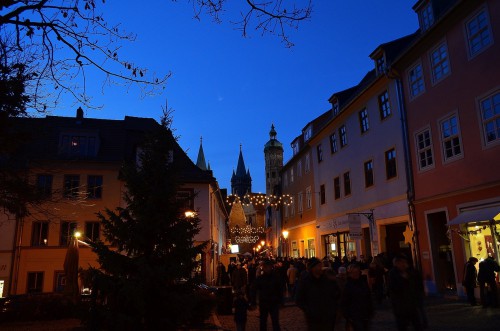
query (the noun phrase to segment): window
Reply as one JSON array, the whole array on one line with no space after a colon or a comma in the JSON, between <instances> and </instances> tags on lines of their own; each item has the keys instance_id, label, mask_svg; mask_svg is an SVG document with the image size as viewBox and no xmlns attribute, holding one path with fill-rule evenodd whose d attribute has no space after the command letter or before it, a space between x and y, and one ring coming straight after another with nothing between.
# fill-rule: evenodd
<instances>
[{"instance_id":1,"label":"window","mask_svg":"<svg viewBox=\"0 0 500 331\"><path fill-rule=\"evenodd\" d=\"M323 205L326 203L326 194L325 185L323 184L324 185L320 185L320 204Z\"/></svg>"},{"instance_id":2,"label":"window","mask_svg":"<svg viewBox=\"0 0 500 331\"><path fill-rule=\"evenodd\" d=\"M194 189L184 189L182 190L178 190L176 194L176 200L180 209L184 211L193 211L194 209Z\"/></svg>"},{"instance_id":3,"label":"window","mask_svg":"<svg viewBox=\"0 0 500 331\"><path fill-rule=\"evenodd\" d=\"M308 244L308 254L305 255L309 255L307 257L311 258L316 256L315 251L315 240L313 239L309 239L307 240Z\"/></svg>"},{"instance_id":4,"label":"window","mask_svg":"<svg viewBox=\"0 0 500 331\"><path fill-rule=\"evenodd\" d=\"M395 149L391 149L385 152L386 176L386 178L389 179L393 178L397 176L396 159L396 153Z\"/></svg>"},{"instance_id":5,"label":"window","mask_svg":"<svg viewBox=\"0 0 500 331\"><path fill-rule=\"evenodd\" d=\"M297 176L300 177L302 176L302 162L303 161L299 160L297 162Z\"/></svg>"},{"instance_id":6,"label":"window","mask_svg":"<svg viewBox=\"0 0 500 331\"><path fill-rule=\"evenodd\" d=\"M96 242L100 240L100 223L98 222L90 221L85 223L85 236L90 240L93 242Z\"/></svg>"},{"instance_id":7,"label":"window","mask_svg":"<svg viewBox=\"0 0 500 331\"><path fill-rule=\"evenodd\" d=\"M295 142L291 144L292 149L293 151L293 155L296 155L299 151L299 147L298 142Z\"/></svg>"},{"instance_id":8,"label":"window","mask_svg":"<svg viewBox=\"0 0 500 331\"><path fill-rule=\"evenodd\" d=\"M290 183L293 183L294 181L294 171L292 166L290 169Z\"/></svg>"},{"instance_id":9,"label":"window","mask_svg":"<svg viewBox=\"0 0 500 331\"><path fill-rule=\"evenodd\" d=\"M284 210L284 217L287 218L289 217L289 210L290 206L289 205L285 205L283 206Z\"/></svg>"},{"instance_id":10,"label":"window","mask_svg":"<svg viewBox=\"0 0 500 331\"><path fill-rule=\"evenodd\" d=\"M47 245L48 237L48 222L43 222L37 221L39 222L33 222L32 225L32 231L31 246L45 246Z\"/></svg>"},{"instance_id":11,"label":"window","mask_svg":"<svg viewBox=\"0 0 500 331\"><path fill-rule=\"evenodd\" d=\"M102 198L102 193L103 177L101 176L88 176L87 179L87 194L88 198L93 199L98 199Z\"/></svg>"},{"instance_id":12,"label":"window","mask_svg":"<svg viewBox=\"0 0 500 331\"><path fill-rule=\"evenodd\" d=\"M310 171L310 154L308 154L310 153L306 154L305 159L305 173L309 173Z\"/></svg>"},{"instance_id":13,"label":"window","mask_svg":"<svg viewBox=\"0 0 500 331\"><path fill-rule=\"evenodd\" d=\"M299 192L298 197L298 212L301 213L302 213L303 209L303 192Z\"/></svg>"},{"instance_id":14,"label":"window","mask_svg":"<svg viewBox=\"0 0 500 331\"><path fill-rule=\"evenodd\" d=\"M322 145L320 144L318 145L317 146L317 155L318 163L320 163L323 159L322 149Z\"/></svg>"},{"instance_id":15,"label":"window","mask_svg":"<svg viewBox=\"0 0 500 331\"><path fill-rule=\"evenodd\" d=\"M366 108L365 108L358 113L359 117L359 121L361 133L364 133L368 131L369 127L368 113Z\"/></svg>"},{"instance_id":16,"label":"window","mask_svg":"<svg viewBox=\"0 0 500 331\"><path fill-rule=\"evenodd\" d=\"M40 174L38 175L37 176L37 181L36 183L37 189L40 195L45 198L50 198L52 194L52 188L53 176L51 175L44 174Z\"/></svg>"},{"instance_id":17,"label":"window","mask_svg":"<svg viewBox=\"0 0 500 331\"><path fill-rule=\"evenodd\" d=\"M349 196L351 193L351 185L350 176L350 172L345 172L343 176L344 184L344 196Z\"/></svg>"},{"instance_id":18,"label":"window","mask_svg":"<svg viewBox=\"0 0 500 331\"><path fill-rule=\"evenodd\" d=\"M290 216L293 217L295 216L295 200L292 200L290 204Z\"/></svg>"},{"instance_id":19,"label":"window","mask_svg":"<svg viewBox=\"0 0 500 331\"><path fill-rule=\"evenodd\" d=\"M79 193L80 178L79 175L64 175L64 189L63 193L64 197L69 198L77 198Z\"/></svg>"},{"instance_id":20,"label":"window","mask_svg":"<svg viewBox=\"0 0 500 331\"><path fill-rule=\"evenodd\" d=\"M426 30L434 23L434 17L431 2L429 2L426 6L422 8L419 14L421 28L425 31Z\"/></svg>"},{"instance_id":21,"label":"window","mask_svg":"<svg viewBox=\"0 0 500 331\"><path fill-rule=\"evenodd\" d=\"M283 183L284 187L287 187L288 185L288 177L287 172L284 172L283 175Z\"/></svg>"},{"instance_id":22,"label":"window","mask_svg":"<svg viewBox=\"0 0 500 331\"><path fill-rule=\"evenodd\" d=\"M383 93L378 96L378 101L380 116L381 120L385 119L391 115L390 103L389 102L388 91L384 91Z\"/></svg>"},{"instance_id":23,"label":"window","mask_svg":"<svg viewBox=\"0 0 500 331\"><path fill-rule=\"evenodd\" d=\"M449 160L462 154L458 123L456 116L451 116L441 122L441 128L442 140L444 156L445 160Z\"/></svg>"},{"instance_id":24,"label":"window","mask_svg":"<svg viewBox=\"0 0 500 331\"><path fill-rule=\"evenodd\" d=\"M334 177L334 197L337 201L338 198L339 200L341 196L340 183L340 177L336 177L335 179Z\"/></svg>"},{"instance_id":25,"label":"window","mask_svg":"<svg viewBox=\"0 0 500 331\"><path fill-rule=\"evenodd\" d=\"M415 97L424 92L424 84L422 66L420 63L411 68L409 71L408 77L409 81L409 85L411 97Z\"/></svg>"},{"instance_id":26,"label":"window","mask_svg":"<svg viewBox=\"0 0 500 331\"><path fill-rule=\"evenodd\" d=\"M311 138L312 134L312 127L310 126L308 126L304 132L304 142L306 142Z\"/></svg>"},{"instance_id":27,"label":"window","mask_svg":"<svg viewBox=\"0 0 500 331\"><path fill-rule=\"evenodd\" d=\"M434 164L433 159L433 152L432 147L431 134L429 129L425 129L423 132L417 133L416 137L417 143L417 148L418 162L420 170L422 170L432 166Z\"/></svg>"},{"instance_id":28,"label":"window","mask_svg":"<svg viewBox=\"0 0 500 331\"><path fill-rule=\"evenodd\" d=\"M447 45L444 43L442 43L433 50L430 55L431 69L433 81L436 82L440 80L446 76L450 73L450 69L448 56Z\"/></svg>"},{"instance_id":29,"label":"window","mask_svg":"<svg viewBox=\"0 0 500 331\"><path fill-rule=\"evenodd\" d=\"M492 42L489 20L486 10L483 8L482 10L466 23L466 27L467 33L469 53L472 56L476 55L489 46Z\"/></svg>"},{"instance_id":30,"label":"window","mask_svg":"<svg viewBox=\"0 0 500 331\"><path fill-rule=\"evenodd\" d=\"M308 209L312 208L312 196L311 187L307 187L306 190L306 208Z\"/></svg>"},{"instance_id":31,"label":"window","mask_svg":"<svg viewBox=\"0 0 500 331\"><path fill-rule=\"evenodd\" d=\"M339 114L339 109L340 111L338 100L334 100L333 104L332 105L333 115L335 116Z\"/></svg>"},{"instance_id":32,"label":"window","mask_svg":"<svg viewBox=\"0 0 500 331\"><path fill-rule=\"evenodd\" d=\"M500 92L496 92L495 94L491 95L484 99L480 101L481 117L482 121L485 140L486 143L499 142L500 140Z\"/></svg>"},{"instance_id":33,"label":"window","mask_svg":"<svg viewBox=\"0 0 500 331\"><path fill-rule=\"evenodd\" d=\"M97 154L97 136L94 135L92 136L76 134L62 134L60 142L60 149L61 153L68 156L77 157L95 157Z\"/></svg>"},{"instance_id":34,"label":"window","mask_svg":"<svg viewBox=\"0 0 500 331\"><path fill-rule=\"evenodd\" d=\"M340 144L341 148L345 147L347 144L347 136L346 129L345 125L342 125L339 129Z\"/></svg>"},{"instance_id":35,"label":"window","mask_svg":"<svg viewBox=\"0 0 500 331\"><path fill-rule=\"evenodd\" d=\"M43 272L28 272L27 277L27 292L28 294L33 293L41 293L43 290L43 280L44 276Z\"/></svg>"},{"instance_id":36,"label":"window","mask_svg":"<svg viewBox=\"0 0 500 331\"><path fill-rule=\"evenodd\" d=\"M370 160L364 163L364 168L365 186L367 188L373 186L374 182L373 165L373 160Z\"/></svg>"},{"instance_id":37,"label":"window","mask_svg":"<svg viewBox=\"0 0 500 331\"><path fill-rule=\"evenodd\" d=\"M382 55L375 60L376 64L376 70L378 75L379 75L385 72L386 69L385 60L384 56Z\"/></svg>"},{"instance_id":38,"label":"window","mask_svg":"<svg viewBox=\"0 0 500 331\"><path fill-rule=\"evenodd\" d=\"M54 292L59 293L60 293L64 292L65 284L66 286L66 281L65 272L63 271L56 271L54 275L55 275L54 278L55 282L54 283Z\"/></svg>"},{"instance_id":39,"label":"window","mask_svg":"<svg viewBox=\"0 0 500 331\"><path fill-rule=\"evenodd\" d=\"M71 240L71 238L74 234L77 228L77 222L63 221L61 222L60 233L60 246L68 246Z\"/></svg>"},{"instance_id":40,"label":"window","mask_svg":"<svg viewBox=\"0 0 500 331\"><path fill-rule=\"evenodd\" d=\"M332 154L337 152L338 150L337 140L337 136L335 132L330 135L330 146L331 152Z\"/></svg>"}]
</instances>

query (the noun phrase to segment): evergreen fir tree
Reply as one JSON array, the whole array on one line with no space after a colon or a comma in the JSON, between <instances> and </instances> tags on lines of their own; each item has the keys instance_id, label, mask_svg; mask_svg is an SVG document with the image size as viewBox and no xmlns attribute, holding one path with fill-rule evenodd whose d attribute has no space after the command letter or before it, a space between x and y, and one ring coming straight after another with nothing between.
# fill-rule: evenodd
<instances>
[{"instance_id":1,"label":"evergreen fir tree","mask_svg":"<svg viewBox=\"0 0 500 331\"><path fill-rule=\"evenodd\" d=\"M97 328L95 316L98 316L105 329L128 330L175 330L194 318L193 314L200 308L201 300L193 282L189 280L192 272L197 266L196 256L203 251L205 244L195 246L194 237L200 230L200 221L196 216L189 218L185 217L183 207L186 203L176 195L180 184L181 171L172 159L172 154L176 149L176 142L170 129L170 118L165 114L157 130L147 134L136 159L129 162L123 168L120 176L126 187L124 198L127 207L98 213L98 217L103 227L106 242L89 243L97 254L101 268L90 270L93 275L93 295L95 306L92 328Z\"/></svg>"}]
</instances>

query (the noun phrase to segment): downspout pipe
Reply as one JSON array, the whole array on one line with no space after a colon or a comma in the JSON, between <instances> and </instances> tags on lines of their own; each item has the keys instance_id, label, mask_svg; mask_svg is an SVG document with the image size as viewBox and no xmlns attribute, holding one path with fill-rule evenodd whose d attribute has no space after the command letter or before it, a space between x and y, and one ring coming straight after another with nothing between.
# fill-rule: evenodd
<instances>
[{"instance_id":1,"label":"downspout pipe","mask_svg":"<svg viewBox=\"0 0 500 331\"><path fill-rule=\"evenodd\" d=\"M414 202L415 197L414 190L414 184L412 168L412 161L410 153L409 136L407 118L407 113L404 100L404 93L401 79L399 77L395 78L398 105L398 109L400 117L403 140L404 155L407 187L407 199L409 214L409 222L410 228L414 233L413 237L412 254L415 269L422 271L419 249L419 244L418 237L419 233L417 227Z\"/></svg>"}]
</instances>

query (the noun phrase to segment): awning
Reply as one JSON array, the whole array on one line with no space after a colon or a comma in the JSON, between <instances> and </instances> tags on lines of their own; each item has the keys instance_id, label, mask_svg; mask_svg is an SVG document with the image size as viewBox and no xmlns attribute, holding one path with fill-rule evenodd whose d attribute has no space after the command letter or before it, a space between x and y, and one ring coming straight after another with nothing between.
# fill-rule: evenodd
<instances>
[{"instance_id":1,"label":"awning","mask_svg":"<svg viewBox=\"0 0 500 331\"><path fill-rule=\"evenodd\" d=\"M456 217L448 222L447 225L455 225L467 223L472 222L478 222L496 220L494 221L500 222L500 206L493 206L495 207L490 207L479 209L467 210L462 212Z\"/></svg>"}]
</instances>

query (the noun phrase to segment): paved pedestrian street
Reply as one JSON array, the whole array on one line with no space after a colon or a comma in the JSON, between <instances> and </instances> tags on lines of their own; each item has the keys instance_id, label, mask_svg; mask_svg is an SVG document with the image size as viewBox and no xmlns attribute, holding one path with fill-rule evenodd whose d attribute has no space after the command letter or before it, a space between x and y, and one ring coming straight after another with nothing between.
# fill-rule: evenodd
<instances>
[{"instance_id":1,"label":"paved pedestrian street","mask_svg":"<svg viewBox=\"0 0 500 331\"><path fill-rule=\"evenodd\" d=\"M464 301L458 301L453 299L439 298L427 298L425 308L429 322L429 326L427 330L452 331L470 331L474 330L487 331L500 330L500 308L482 308L482 306L471 306ZM306 325L302 311L293 303L287 303L280 311L280 326L283 331L293 331L306 330ZM371 331L383 331L396 330L396 326L389 301L385 300L380 306L376 306L374 318L373 318ZM222 331L236 330L233 315L217 315L216 319ZM248 312L247 331L259 330L259 314L258 309ZM340 323L336 326L336 330L345 330L344 325ZM268 318L268 330L272 331L270 318Z\"/></svg>"}]
</instances>

